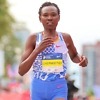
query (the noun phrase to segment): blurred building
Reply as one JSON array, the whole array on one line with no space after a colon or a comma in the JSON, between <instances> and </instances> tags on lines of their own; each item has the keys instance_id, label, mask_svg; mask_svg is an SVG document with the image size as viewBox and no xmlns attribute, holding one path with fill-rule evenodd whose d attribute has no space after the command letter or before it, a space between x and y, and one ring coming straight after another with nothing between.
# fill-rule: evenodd
<instances>
[{"instance_id":1,"label":"blurred building","mask_svg":"<svg viewBox=\"0 0 100 100\"><path fill-rule=\"evenodd\" d=\"M100 41L96 42L98 43L93 44L89 44L83 45L83 54L87 56L88 60L88 66L87 67L82 69L82 88L83 92L87 93L85 92L90 89L92 89L93 90L97 88L95 87L99 87L100 87L100 77L99 79L100 73ZM99 93L100 95L100 90ZM100 89L98 88L97 89Z\"/></svg>"}]
</instances>

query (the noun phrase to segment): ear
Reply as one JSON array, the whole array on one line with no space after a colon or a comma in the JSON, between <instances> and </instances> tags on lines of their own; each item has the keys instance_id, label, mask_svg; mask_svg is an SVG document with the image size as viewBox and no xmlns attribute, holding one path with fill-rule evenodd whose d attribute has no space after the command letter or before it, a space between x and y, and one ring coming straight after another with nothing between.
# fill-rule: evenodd
<instances>
[{"instance_id":1,"label":"ear","mask_svg":"<svg viewBox=\"0 0 100 100\"><path fill-rule=\"evenodd\" d=\"M39 20L41 23L41 16L39 14Z\"/></svg>"},{"instance_id":2,"label":"ear","mask_svg":"<svg viewBox=\"0 0 100 100\"><path fill-rule=\"evenodd\" d=\"M60 14L58 17L58 21L60 21Z\"/></svg>"}]
</instances>

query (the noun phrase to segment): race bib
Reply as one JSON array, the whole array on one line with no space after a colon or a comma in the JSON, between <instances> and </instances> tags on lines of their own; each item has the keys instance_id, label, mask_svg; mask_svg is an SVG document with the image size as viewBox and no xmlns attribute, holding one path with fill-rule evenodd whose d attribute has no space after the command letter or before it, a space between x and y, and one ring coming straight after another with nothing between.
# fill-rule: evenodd
<instances>
[{"instance_id":1,"label":"race bib","mask_svg":"<svg viewBox=\"0 0 100 100\"><path fill-rule=\"evenodd\" d=\"M43 55L42 60L42 70L45 72L59 72L63 71L63 64L62 57L62 53L53 53L49 54Z\"/></svg>"}]
</instances>

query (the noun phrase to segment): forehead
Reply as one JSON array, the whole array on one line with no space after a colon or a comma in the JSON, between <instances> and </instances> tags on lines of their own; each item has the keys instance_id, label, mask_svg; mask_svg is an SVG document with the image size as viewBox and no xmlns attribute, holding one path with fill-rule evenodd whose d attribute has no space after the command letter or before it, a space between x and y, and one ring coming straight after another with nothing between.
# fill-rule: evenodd
<instances>
[{"instance_id":1,"label":"forehead","mask_svg":"<svg viewBox=\"0 0 100 100\"><path fill-rule=\"evenodd\" d=\"M41 12L42 14L45 13L54 13L52 12L57 13L58 13L58 11L56 7L54 6L46 6L42 8Z\"/></svg>"}]
</instances>

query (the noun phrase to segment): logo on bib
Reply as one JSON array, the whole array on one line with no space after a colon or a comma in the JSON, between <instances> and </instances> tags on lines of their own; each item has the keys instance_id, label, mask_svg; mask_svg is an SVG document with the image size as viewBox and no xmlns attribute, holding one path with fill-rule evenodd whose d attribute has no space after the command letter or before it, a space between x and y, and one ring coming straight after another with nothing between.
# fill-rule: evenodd
<instances>
[{"instance_id":1,"label":"logo on bib","mask_svg":"<svg viewBox=\"0 0 100 100\"><path fill-rule=\"evenodd\" d=\"M57 48L61 47L61 45L56 45Z\"/></svg>"}]
</instances>

